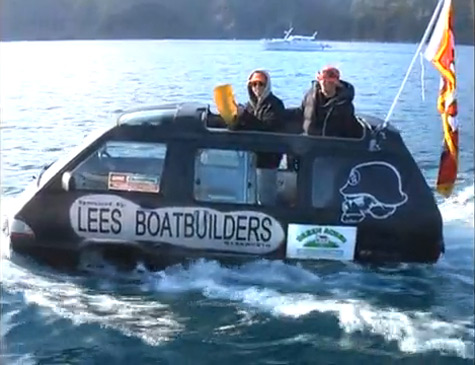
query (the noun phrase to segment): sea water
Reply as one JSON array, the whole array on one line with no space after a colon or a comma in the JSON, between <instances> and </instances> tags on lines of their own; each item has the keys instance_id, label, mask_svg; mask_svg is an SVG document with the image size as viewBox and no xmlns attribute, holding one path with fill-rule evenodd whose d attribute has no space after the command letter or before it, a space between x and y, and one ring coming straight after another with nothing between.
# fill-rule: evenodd
<instances>
[{"instance_id":1,"label":"sea water","mask_svg":"<svg viewBox=\"0 0 475 365\"><path fill-rule=\"evenodd\" d=\"M87 271L61 272L10 252L6 239L1 240L1 287L0 360L2 364L94 364L98 363L211 364L225 363L258 364L351 364L367 362L416 364L433 363L441 364L474 363L474 171L473 150L474 100L474 47L458 46L456 52L460 132L460 165L457 185L451 199L436 198L443 217L446 252L437 264L371 266L340 262L290 265L277 261L258 260L233 268L208 259L151 273L139 264L133 272L124 273L98 258L88 258ZM354 84L356 111L384 118L395 96L417 45L411 44L354 43L334 42L323 52L266 52L259 41L183 41L85 41L9 42L0 44L1 162L1 207L3 216L13 211L16 198L43 166L61 156L97 128L107 125L116 113L129 107L170 102L197 101L212 104L214 86L231 83L238 103L247 101L246 77L253 69L263 67L271 73L273 91L289 106L298 106L317 70L328 63L340 68L343 79ZM392 117L430 186L434 187L441 149L442 129L436 105L440 77L431 65L416 63Z\"/></svg>"}]
</instances>

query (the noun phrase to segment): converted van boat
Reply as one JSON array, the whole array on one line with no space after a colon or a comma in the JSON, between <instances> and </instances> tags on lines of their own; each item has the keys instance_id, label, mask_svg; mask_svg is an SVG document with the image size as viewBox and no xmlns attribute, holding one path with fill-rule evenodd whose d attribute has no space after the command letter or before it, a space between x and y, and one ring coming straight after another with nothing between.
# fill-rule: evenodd
<instances>
[{"instance_id":1,"label":"converted van boat","mask_svg":"<svg viewBox=\"0 0 475 365\"><path fill-rule=\"evenodd\" d=\"M390 126L384 131L384 139L376 131L382 120L358 115L357 120L361 127L361 138L349 139L300 135L298 120L292 120L292 110L288 110L288 130L282 133L266 133L255 131L235 131L227 129L220 116L212 113L207 105L184 103L136 109L119 114L114 125L91 136L80 146L45 169L21 196L18 208L9 219L7 231L13 250L56 263L76 260L88 247L100 248L119 258L138 258L151 265L172 263L198 257L222 259L345 260L364 262L436 262L444 249L441 215L431 191L397 130ZM261 184L258 175L264 173L255 165L258 153L274 153L282 155L282 162L271 183ZM275 194L266 194L271 189Z\"/></svg>"}]
</instances>

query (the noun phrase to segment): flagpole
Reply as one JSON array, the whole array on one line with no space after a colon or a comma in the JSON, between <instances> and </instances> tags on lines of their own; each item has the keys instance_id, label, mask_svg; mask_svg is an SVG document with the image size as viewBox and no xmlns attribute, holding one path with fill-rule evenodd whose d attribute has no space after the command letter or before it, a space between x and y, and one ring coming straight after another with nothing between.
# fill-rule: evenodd
<instances>
[{"instance_id":1,"label":"flagpole","mask_svg":"<svg viewBox=\"0 0 475 365\"><path fill-rule=\"evenodd\" d=\"M382 127L385 129L394 110L396 104L404 87L410 73L417 57L420 52L422 47L425 43L429 35L430 31L434 24L440 12L444 0L439 0L439 1L435 9L431 19L425 31L417 49L413 57L405 76L398 92L396 95L383 123Z\"/></svg>"}]
</instances>

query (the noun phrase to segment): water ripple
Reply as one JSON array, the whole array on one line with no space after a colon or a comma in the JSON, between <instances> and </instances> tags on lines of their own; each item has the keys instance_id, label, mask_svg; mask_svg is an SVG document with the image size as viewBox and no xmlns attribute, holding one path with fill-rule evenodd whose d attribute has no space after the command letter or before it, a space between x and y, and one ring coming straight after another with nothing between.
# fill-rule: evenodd
<instances>
[{"instance_id":1,"label":"water ripple","mask_svg":"<svg viewBox=\"0 0 475 365\"><path fill-rule=\"evenodd\" d=\"M474 126L473 47L457 47L459 119L461 123L459 179L452 198L444 200L436 196L443 218L447 252L436 265L397 265L391 268L338 263L309 265L288 265L281 262L258 261L238 267L225 267L213 261L201 260L187 266L175 266L159 272L147 272L140 268L125 275L106 265L99 272L60 273L11 253L4 238L1 243L0 297L2 309L0 331L1 363L212 363L229 362L273 364L318 363L472 363L474 356L473 298L474 294L473 239L474 205L473 152ZM2 195L0 207L3 217L14 211L14 200L45 164L55 160L95 129L110 124L112 116L137 105L194 100L212 104L212 90L217 84L232 83L238 103L247 100L246 80L251 70L263 66L271 72L273 90L289 106L298 106L317 70L328 63L340 67L344 79L355 84L355 108L384 118L403 77L415 46L408 44L356 43L332 42L333 52L310 53L264 52L257 41L79 41L74 42L8 42L3 44L0 62ZM436 104L440 76L431 68L426 70L425 98L422 102L419 71L411 75L394 112L392 123L398 128L431 187L435 184L441 148L442 130Z\"/></svg>"}]
</instances>

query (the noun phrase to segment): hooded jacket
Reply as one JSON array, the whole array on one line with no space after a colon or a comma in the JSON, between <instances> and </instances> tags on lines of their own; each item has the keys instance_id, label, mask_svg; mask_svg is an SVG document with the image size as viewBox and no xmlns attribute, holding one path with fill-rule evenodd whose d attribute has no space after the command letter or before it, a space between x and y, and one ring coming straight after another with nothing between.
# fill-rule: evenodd
<instances>
[{"instance_id":1,"label":"hooded jacket","mask_svg":"<svg viewBox=\"0 0 475 365\"><path fill-rule=\"evenodd\" d=\"M303 114L303 129L305 134L354 138L360 138L362 131L362 127L357 121L354 115L354 107L352 102L354 98L354 87L348 82L339 80L341 85L337 87L335 96L328 98L325 97L318 82L313 80L312 86L305 95L301 107Z\"/></svg>"},{"instance_id":2,"label":"hooded jacket","mask_svg":"<svg viewBox=\"0 0 475 365\"><path fill-rule=\"evenodd\" d=\"M252 130L267 131L271 132L278 131L282 128L285 110L284 103L271 92L271 81L270 76L266 70L255 70L248 76L247 91L248 89L249 100L246 104L242 112L238 116L237 129ZM261 97L257 98L253 92L250 83L250 79L255 72L259 72L265 74L267 81L265 88Z\"/></svg>"},{"instance_id":3,"label":"hooded jacket","mask_svg":"<svg viewBox=\"0 0 475 365\"><path fill-rule=\"evenodd\" d=\"M247 86L249 100L246 104L243 109L238 115L237 122L232 129L265 131L270 132L274 132L282 130L283 126L285 112L285 108L282 100L275 96L271 90L271 81L270 76L267 71L258 69L249 74ZM257 167L273 169L278 167L282 155L273 153L258 153L257 158ZM255 72L260 72L266 75L267 82L261 98L257 98L253 92L250 83L250 79Z\"/></svg>"}]
</instances>

